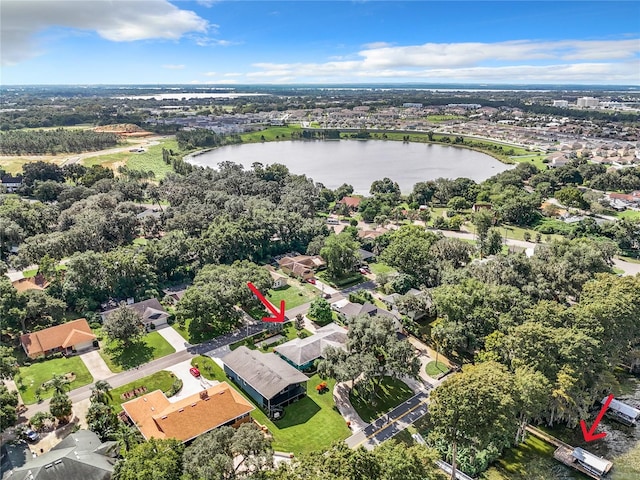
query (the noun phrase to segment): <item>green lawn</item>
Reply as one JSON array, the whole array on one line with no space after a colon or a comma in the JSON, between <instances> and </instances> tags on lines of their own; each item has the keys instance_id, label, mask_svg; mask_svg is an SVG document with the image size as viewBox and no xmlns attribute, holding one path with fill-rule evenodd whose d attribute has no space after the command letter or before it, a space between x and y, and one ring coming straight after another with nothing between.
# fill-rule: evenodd
<instances>
[{"instance_id":1,"label":"green lawn","mask_svg":"<svg viewBox=\"0 0 640 480\"><path fill-rule=\"evenodd\" d=\"M151 171L155 172L155 179L160 180L168 173L172 171L172 166L164 162L162 158L162 148L176 152L180 152L177 141L174 139L161 141L158 145L144 146L146 151L142 153L131 153L126 161L126 166L130 169L134 170Z\"/></svg>"},{"instance_id":2,"label":"green lawn","mask_svg":"<svg viewBox=\"0 0 640 480\"><path fill-rule=\"evenodd\" d=\"M281 300L285 300L285 308L290 309L311 301L314 297L309 290L300 288L296 285L288 285L284 287L274 290L270 290L266 298L274 305L279 308Z\"/></svg>"},{"instance_id":3,"label":"green lawn","mask_svg":"<svg viewBox=\"0 0 640 480\"><path fill-rule=\"evenodd\" d=\"M379 386L375 399L372 400L366 392L364 397L360 396L357 390L350 391L350 400L354 408L362 419L368 423L378 418L413 396L414 392L403 382L388 376L384 376Z\"/></svg>"},{"instance_id":4,"label":"green lawn","mask_svg":"<svg viewBox=\"0 0 640 480\"><path fill-rule=\"evenodd\" d=\"M105 339L102 344L103 346L100 351L101 356L113 372L119 372L130 369L153 360L157 359L175 352L175 349L157 332L151 332L142 337L141 341L137 341L126 348L122 348L117 342L110 342Z\"/></svg>"},{"instance_id":5,"label":"green lawn","mask_svg":"<svg viewBox=\"0 0 640 480\"><path fill-rule=\"evenodd\" d=\"M427 363L425 370L428 375L434 378L441 374L447 373L450 370L447 365L441 362L432 361Z\"/></svg>"},{"instance_id":6,"label":"green lawn","mask_svg":"<svg viewBox=\"0 0 640 480\"><path fill-rule=\"evenodd\" d=\"M618 218L623 219L630 219L628 220L636 219L640 219L640 211L630 210L626 210L621 212L616 212L615 216Z\"/></svg>"},{"instance_id":7,"label":"green lawn","mask_svg":"<svg viewBox=\"0 0 640 480\"><path fill-rule=\"evenodd\" d=\"M294 131L298 131L302 128L298 125L290 125L292 126L272 127L259 131L246 133L239 135L244 143L252 143L261 142L264 136L264 141L287 140L291 140L291 133Z\"/></svg>"},{"instance_id":8,"label":"green lawn","mask_svg":"<svg viewBox=\"0 0 640 480\"><path fill-rule=\"evenodd\" d=\"M459 119L464 119L465 117L457 115L439 115L435 114L433 115L428 115L427 118L428 121L436 123L442 122Z\"/></svg>"},{"instance_id":9,"label":"green lawn","mask_svg":"<svg viewBox=\"0 0 640 480\"><path fill-rule=\"evenodd\" d=\"M374 262L369 264L369 267L372 273L376 275L385 274L389 274L397 272L398 271L394 268L383 263L379 262Z\"/></svg>"},{"instance_id":10,"label":"green lawn","mask_svg":"<svg viewBox=\"0 0 640 480\"><path fill-rule=\"evenodd\" d=\"M546 480L552 478L587 478L556 461L553 457L554 447L537 438L530 436L525 442L517 447L511 448L486 471L479 476L480 480Z\"/></svg>"},{"instance_id":11,"label":"green lawn","mask_svg":"<svg viewBox=\"0 0 640 480\"><path fill-rule=\"evenodd\" d=\"M195 345L206 341L211 339L219 335L208 326L203 330L195 330L195 331L191 329L191 319L186 319L183 326L178 322L173 322L172 327L188 342Z\"/></svg>"},{"instance_id":12,"label":"green lawn","mask_svg":"<svg viewBox=\"0 0 640 480\"><path fill-rule=\"evenodd\" d=\"M36 268L37 269L26 270L22 272L24 277L25 278L29 278L34 277L37 275L38 269Z\"/></svg>"},{"instance_id":13,"label":"green lawn","mask_svg":"<svg viewBox=\"0 0 640 480\"><path fill-rule=\"evenodd\" d=\"M330 276L326 270L317 273L316 277L320 279L323 282L335 288L339 289L343 289L363 282L368 279L359 273L354 273L354 274L344 278L336 279Z\"/></svg>"},{"instance_id":14,"label":"green lawn","mask_svg":"<svg viewBox=\"0 0 640 480\"><path fill-rule=\"evenodd\" d=\"M325 450L334 442L346 439L351 433L344 420L337 410L333 398L334 379L325 380L329 390L320 395L316 390L316 386L323 381L318 375L313 375L307 383L307 397L285 407L285 415L281 420L273 422L259 409L254 410L251 415L262 425L266 425L273 437L272 448L277 451L291 452L295 454L306 453L318 450ZM243 394L246 398L253 403L250 397Z\"/></svg>"},{"instance_id":15,"label":"green lawn","mask_svg":"<svg viewBox=\"0 0 640 480\"><path fill-rule=\"evenodd\" d=\"M275 343L270 345L266 348L260 349L264 352L272 352L274 347L280 344L298 337L298 332L295 328L294 322L292 321L284 323L281 331L277 332L278 334L283 335L284 338ZM253 350L257 349L254 343L258 343L263 340L262 333L260 333L233 343L230 346L231 351L243 345ZM313 334L304 328L301 332L305 332L309 336Z\"/></svg>"},{"instance_id":16,"label":"green lawn","mask_svg":"<svg viewBox=\"0 0 640 480\"><path fill-rule=\"evenodd\" d=\"M120 396L124 393L128 392L140 387L146 387L146 393L148 393L159 389L166 393L170 390L176 377L173 373L166 371L160 371L151 375L124 385L113 389L110 391L111 397L110 402L114 407L116 413L122 410L121 404L132 399L125 399Z\"/></svg>"},{"instance_id":17,"label":"green lawn","mask_svg":"<svg viewBox=\"0 0 640 480\"><path fill-rule=\"evenodd\" d=\"M76 375L75 380L69 384L70 390L89 384L93 382L93 378L84 363L78 355L66 358L52 359L33 364L27 367L20 367L20 381L23 386L19 390L24 403L28 405L36 402L35 390L45 382L51 380L55 374L62 375L72 372ZM53 390L49 389L41 393L41 399L50 398L53 394Z\"/></svg>"},{"instance_id":18,"label":"green lawn","mask_svg":"<svg viewBox=\"0 0 640 480\"><path fill-rule=\"evenodd\" d=\"M211 358L207 356L203 355L192 358L191 365L199 369L203 377L209 380L216 380L222 382L227 380L226 376L223 369Z\"/></svg>"}]
</instances>

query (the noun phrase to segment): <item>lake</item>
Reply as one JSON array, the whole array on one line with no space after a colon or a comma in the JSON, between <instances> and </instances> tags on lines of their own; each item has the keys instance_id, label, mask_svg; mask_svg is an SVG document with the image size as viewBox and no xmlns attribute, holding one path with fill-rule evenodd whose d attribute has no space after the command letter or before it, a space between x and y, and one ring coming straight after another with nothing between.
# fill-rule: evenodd
<instances>
[{"instance_id":1,"label":"lake","mask_svg":"<svg viewBox=\"0 0 640 480\"><path fill-rule=\"evenodd\" d=\"M331 141L287 141L232 145L219 148L187 159L194 165L216 168L220 162L229 161L240 164L249 169L254 162L265 164L280 163L286 165L292 173L305 175L333 190L344 183L352 185L356 194L367 194L373 181L387 177L397 182L404 194L410 193L417 182L436 179L441 177L450 178L466 177L479 182L513 167L502 163L488 155L467 149L440 145L379 140L335 140Z\"/></svg>"}]
</instances>

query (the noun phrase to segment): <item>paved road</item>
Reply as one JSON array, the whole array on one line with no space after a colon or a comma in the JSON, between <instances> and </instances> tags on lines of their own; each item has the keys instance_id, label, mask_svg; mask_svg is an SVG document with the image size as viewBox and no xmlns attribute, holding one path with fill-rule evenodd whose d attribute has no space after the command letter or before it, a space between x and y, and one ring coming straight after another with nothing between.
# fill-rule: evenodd
<instances>
[{"instance_id":1,"label":"paved road","mask_svg":"<svg viewBox=\"0 0 640 480\"><path fill-rule=\"evenodd\" d=\"M269 324L255 321L233 332L221 336L209 341L195 345L191 345L185 350L179 351L130 370L111 376L106 379L113 389L121 386L191 359L198 354L214 356L214 353L228 348L228 345L260 332L269 328ZM69 395L74 404L90 397L93 384L89 384L71 391ZM27 411L21 416L28 418L41 411L49 411L49 399L40 403L28 406ZM311 303L307 303L287 311L287 317L292 318L298 313L306 313Z\"/></svg>"}]
</instances>

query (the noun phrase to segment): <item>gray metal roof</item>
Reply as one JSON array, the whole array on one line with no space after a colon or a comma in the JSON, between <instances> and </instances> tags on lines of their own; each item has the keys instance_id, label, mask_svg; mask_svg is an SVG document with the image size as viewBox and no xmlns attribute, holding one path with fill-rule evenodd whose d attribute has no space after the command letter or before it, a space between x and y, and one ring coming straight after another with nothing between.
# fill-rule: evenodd
<instances>
[{"instance_id":1,"label":"gray metal roof","mask_svg":"<svg viewBox=\"0 0 640 480\"><path fill-rule=\"evenodd\" d=\"M582 463L603 474L607 472L611 467L612 463L607 460L597 456L579 447L576 447L573 452L572 456Z\"/></svg>"},{"instance_id":2,"label":"gray metal roof","mask_svg":"<svg viewBox=\"0 0 640 480\"><path fill-rule=\"evenodd\" d=\"M9 478L19 480L110 480L113 470L114 459L101 453L95 453L104 446L99 440L95 433L85 430L81 430L70 435L48 452L32 459L28 459L25 465L13 471Z\"/></svg>"},{"instance_id":3,"label":"gray metal roof","mask_svg":"<svg viewBox=\"0 0 640 480\"><path fill-rule=\"evenodd\" d=\"M616 399L613 399L609 406L610 409L618 412L632 419L637 419L640 415L640 410L637 409ZM607 398L606 396L601 402L603 404L606 402Z\"/></svg>"},{"instance_id":4,"label":"gray metal roof","mask_svg":"<svg viewBox=\"0 0 640 480\"><path fill-rule=\"evenodd\" d=\"M273 353L262 353L256 350L252 350L244 346L240 346L222 358L223 363L232 370L265 398L270 399L274 397L289 385L308 381L308 377Z\"/></svg>"},{"instance_id":5,"label":"gray metal roof","mask_svg":"<svg viewBox=\"0 0 640 480\"><path fill-rule=\"evenodd\" d=\"M282 344L274 348L275 351L297 365L303 365L316 359L321 357L325 349L329 347L333 347L346 349L347 333L346 329L334 323L331 323L318 329L315 334L303 339L297 338Z\"/></svg>"}]
</instances>

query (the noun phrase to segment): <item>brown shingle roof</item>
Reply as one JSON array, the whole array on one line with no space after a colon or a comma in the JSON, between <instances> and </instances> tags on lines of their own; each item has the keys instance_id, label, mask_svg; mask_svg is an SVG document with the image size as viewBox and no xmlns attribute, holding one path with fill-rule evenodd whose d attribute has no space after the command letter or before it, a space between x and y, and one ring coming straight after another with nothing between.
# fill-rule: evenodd
<instances>
[{"instance_id":1,"label":"brown shingle roof","mask_svg":"<svg viewBox=\"0 0 640 480\"><path fill-rule=\"evenodd\" d=\"M226 382L222 382L210 388L200 393L195 394L173 403L169 401L162 391L157 390L122 404L123 408L136 425L144 437L148 439L152 437L161 439L172 438L185 442L245 415L252 411L254 407Z\"/></svg>"},{"instance_id":2,"label":"brown shingle roof","mask_svg":"<svg viewBox=\"0 0 640 480\"><path fill-rule=\"evenodd\" d=\"M29 356L39 355L56 348L66 348L74 345L78 343L95 339L96 337L91 331L86 319L82 318L35 332L22 335L21 342L25 350Z\"/></svg>"},{"instance_id":3,"label":"brown shingle roof","mask_svg":"<svg viewBox=\"0 0 640 480\"><path fill-rule=\"evenodd\" d=\"M361 202L362 198L358 197L355 197L345 196L337 203L346 204L348 207L353 208L357 208Z\"/></svg>"}]
</instances>

